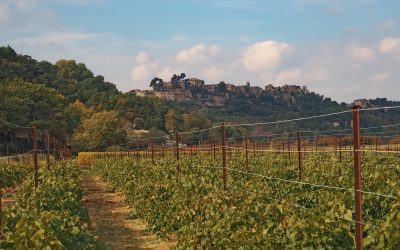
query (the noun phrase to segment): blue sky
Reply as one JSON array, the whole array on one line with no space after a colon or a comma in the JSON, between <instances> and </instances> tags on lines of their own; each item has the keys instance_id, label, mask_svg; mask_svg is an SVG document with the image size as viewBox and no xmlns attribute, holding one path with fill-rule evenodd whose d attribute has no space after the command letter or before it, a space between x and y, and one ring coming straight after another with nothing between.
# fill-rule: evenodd
<instances>
[{"instance_id":1,"label":"blue sky","mask_svg":"<svg viewBox=\"0 0 400 250\"><path fill-rule=\"evenodd\" d=\"M145 1L111 0L0 0L0 44L13 46L18 52L29 54L38 59L54 62L60 59L74 59L85 64L97 74L101 74L123 91L140 88L148 88L149 81L157 75L167 81L173 73L185 72L188 76L205 79L207 83L217 83L222 80L236 84L242 84L249 80L252 85L264 86L269 83L276 85L291 84L307 85L310 89L339 101L351 101L357 98L387 97L391 99L400 99L400 78L398 72L400 63L400 1L355 0L351 1L316 0L265 1L259 0L189 0L185 1L171 0L149 0Z\"/></svg>"}]
</instances>

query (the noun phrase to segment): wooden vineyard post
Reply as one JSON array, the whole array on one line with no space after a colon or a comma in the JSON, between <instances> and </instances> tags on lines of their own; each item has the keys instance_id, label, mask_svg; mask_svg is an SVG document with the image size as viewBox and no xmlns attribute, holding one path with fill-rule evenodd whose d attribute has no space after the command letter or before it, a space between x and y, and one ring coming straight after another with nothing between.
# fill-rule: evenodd
<instances>
[{"instance_id":1,"label":"wooden vineyard post","mask_svg":"<svg viewBox=\"0 0 400 250\"><path fill-rule=\"evenodd\" d=\"M176 158L177 162L176 169L179 174L180 171L179 156L179 135L177 131L176 134Z\"/></svg>"},{"instance_id":2,"label":"wooden vineyard post","mask_svg":"<svg viewBox=\"0 0 400 250\"><path fill-rule=\"evenodd\" d=\"M298 158L298 167L299 181L302 181L302 163L301 146L301 139L300 130L297 130L297 142Z\"/></svg>"},{"instance_id":3,"label":"wooden vineyard post","mask_svg":"<svg viewBox=\"0 0 400 250\"><path fill-rule=\"evenodd\" d=\"M289 161L291 158L291 154L290 150L291 152L290 137L290 133L288 133L287 143L288 155L288 157Z\"/></svg>"},{"instance_id":4,"label":"wooden vineyard post","mask_svg":"<svg viewBox=\"0 0 400 250\"><path fill-rule=\"evenodd\" d=\"M355 204L356 226L356 249L359 250L363 249L362 223L362 196L361 192L362 188L361 177L361 170L360 147L360 106L354 106L352 111L353 129L353 141L354 153L353 151L354 158L355 188Z\"/></svg>"},{"instance_id":5,"label":"wooden vineyard post","mask_svg":"<svg viewBox=\"0 0 400 250\"><path fill-rule=\"evenodd\" d=\"M236 156L238 157L239 155L239 147L238 147L236 139L235 140Z\"/></svg>"},{"instance_id":6,"label":"wooden vineyard post","mask_svg":"<svg viewBox=\"0 0 400 250\"><path fill-rule=\"evenodd\" d=\"M217 139L213 138L213 155L214 161L216 158L216 140Z\"/></svg>"},{"instance_id":7,"label":"wooden vineyard post","mask_svg":"<svg viewBox=\"0 0 400 250\"><path fill-rule=\"evenodd\" d=\"M390 149L389 144L389 140L388 138L386 144L387 142L386 147L387 154L389 154Z\"/></svg>"},{"instance_id":8,"label":"wooden vineyard post","mask_svg":"<svg viewBox=\"0 0 400 250\"><path fill-rule=\"evenodd\" d=\"M59 157L62 161L63 159L63 154L62 149L63 151L62 147L62 143L59 143Z\"/></svg>"},{"instance_id":9,"label":"wooden vineyard post","mask_svg":"<svg viewBox=\"0 0 400 250\"><path fill-rule=\"evenodd\" d=\"M259 143L257 141L256 146L256 151L258 155L259 153Z\"/></svg>"},{"instance_id":10,"label":"wooden vineyard post","mask_svg":"<svg viewBox=\"0 0 400 250\"><path fill-rule=\"evenodd\" d=\"M255 158L256 154L256 143L257 142L253 141L253 155Z\"/></svg>"},{"instance_id":11,"label":"wooden vineyard post","mask_svg":"<svg viewBox=\"0 0 400 250\"><path fill-rule=\"evenodd\" d=\"M338 139L338 145L339 143L338 147L339 145L339 162L342 163L342 138L340 135Z\"/></svg>"},{"instance_id":12,"label":"wooden vineyard post","mask_svg":"<svg viewBox=\"0 0 400 250\"><path fill-rule=\"evenodd\" d=\"M9 149L9 146L6 147L7 155L7 162L10 163Z\"/></svg>"},{"instance_id":13,"label":"wooden vineyard post","mask_svg":"<svg viewBox=\"0 0 400 250\"><path fill-rule=\"evenodd\" d=\"M249 166L248 151L248 140L246 136L245 141L245 154L246 166L248 172L249 170Z\"/></svg>"},{"instance_id":14,"label":"wooden vineyard post","mask_svg":"<svg viewBox=\"0 0 400 250\"><path fill-rule=\"evenodd\" d=\"M56 139L57 138L53 137L53 153L54 161L55 163L57 158L56 153Z\"/></svg>"},{"instance_id":15,"label":"wooden vineyard post","mask_svg":"<svg viewBox=\"0 0 400 250\"><path fill-rule=\"evenodd\" d=\"M315 132L315 140L314 138L315 142L315 150L317 153L318 149L318 143L317 132Z\"/></svg>"},{"instance_id":16,"label":"wooden vineyard post","mask_svg":"<svg viewBox=\"0 0 400 250\"><path fill-rule=\"evenodd\" d=\"M271 153L275 153L274 150L274 139L271 138L270 147Z\"/></svg>"},{"instance_id":17,"label":"wooden vineyard post","mask_svg":"<svg viewBox=\"0 0 400 250\"><path fill-rule=\"evenodd\" d=\"M194 145L190 144L190 164L192 167L193 163L192 165L193 161L193 146ZM215 153L215 149L214 147L214 151ZM215 140L214 141L215 143Z\"/></svg>"},{"instance_id":18,"label":"wooden vineyard post","mask_svg":"<svg viewBox=\"0 0 400 250\"><path fill-rule=\"evenodd\" d=\"M208 146L207 144L207 152L211 160L212 158L213 160L213 145L211 142Z\"/></svg>"},{"instance_id":19,"label":"wooden vineyard post","mask_svg":"<svg viewBox=\"0 0 400 250\"><path fill-rule=\"evenodd\" d=\"M33 156L34 166L34 184L35 190L37 189L38 185L38 160L37 143L37 132L36 127L35 125L32 129L33 148L34 158Z\"/></svg>"},{"instance_id":20,"label":"wooden vineyard post","mask_svg":"<svg viewBox=\"0 0 400 250\"><path fill-rule=\"evenodd\" d=\"M224 123L222 123L221 126L221 135L222 153L222 159L223 177L223 188L225 192L227 189L227 177L226 160L226 151L225 130Z\"/></svg>"},{"instance_id":21,"label":"wooden vineyard post","mask_svg":"<svg viewBox=\"0 0 400 250\"><path fill-rule=\"evenodd\" d=\"M46 158L47 168L50 169L50 142L49 131L47 130L45 131L46 141L46 147L47 145L46 154Z\"/></svg>"},{"instance_id":22,"label":"wooden vineyard post","mask_svg":"<svg viewBox=\"0 0 400 250\"><path fill-rule=\"evenodd\" d=\"M375 151L378 151L378 139L376 135L375 138Z\"/></svg>"},{"instance_id":23,"label":"wooden vineyard post","mask_svg":"<svg viewBox=\"0 0 400 250\"><path fill-rule=\"evenodd\" d=\"M139 144L137 141L136 148L136 161L138 165L139 162Z\"/></svg>"},{"instance_id":24,"label":"wooden vineyard post","mask_svg":"<svg viewBox=\"0 0 400 250\"><path fill-rule=\"evenodd\" d=\"M154 165L155 164L154 155L154 144L155 143L151 142L151 150L152 164Z\"/></svg>"}]
</instances>

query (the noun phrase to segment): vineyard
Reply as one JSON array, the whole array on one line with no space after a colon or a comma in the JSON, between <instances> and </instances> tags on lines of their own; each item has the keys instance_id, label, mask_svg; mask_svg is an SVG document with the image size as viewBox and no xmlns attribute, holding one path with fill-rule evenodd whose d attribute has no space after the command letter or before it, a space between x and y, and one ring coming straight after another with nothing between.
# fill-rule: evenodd
<instances>
[{"instance_id":1,"label":"vineyard","mask_svg":"<svg viewBox=\"0 0 400 250\"><path fill-rule=\"evenodd\" d=\"M228 191L223 191L221 161L200 153L191 157L187 155L181 157L179 161L181 169L178 175L175 167L177 163L175 156L169 154L163 159L157 159L153 165L150 158L138 161L134 158L108 159L95 160L91 168L103 178L124 192L130 205L135 208L132 213L150 223L153 230L165 237L178 235L179 249L200 248L206 249L215 248L245 249L248 245L255 248L284 249L324 248L333 249L354 249L354 202L352 157L346 156L340 165L337 155L333 153L312 154L303 161L303 182L297 182L297 160L293 159L289 160L285 154L258 154L250 159L250 169L245 166L245 158L244 154L232 155L228 161ZM399 157L390 155L381 158L373 154L366 154L363 160L364 189L375 192L365 191L363 203L364 219L364 247L368 249L398 249L400 240L399 235L399 186L400 169Z\"/></svg>"},{"instance_id":2,"label":"vineyard","mask_svg":"<svg viewBox=\"0 0 400 250\"><path fill-rule=\"evenodd\" d=\"M101 152L79 152L77 160L53 161L68 157L69 153L65 146L53 147L53 158L49 154L52 146L48 138L43 149L39 150L33 141L33 154L26 157L7 155L7 160L0 164L2 198L14 197L16 201L2 209L1 249L102 249L103 245L88 231L90 218L82 200L84 192L81 183L79 166L89 167L91 174L98 176L124 195L126 204L131 208L129 219L142 218L147 224L149 230L164 239L175 242L178 249L400 249L400 156L398 131L393 129L400 124L389 124L370 128L360 126L360 112L377 112L355 108L351 111L261 124L222 124L208 129L178 133L166 138L171 144L159 143L159 137L142 139L135 149ZM345 115L353 113L353 125L351 129L323 131L301 130L279 134L262 134L236 136L231 132L238 129L267 126L273 124L299 122L303 119L320 119L329 115ZM37 155L40 151L44 153L41 161Z\"/></svg>"},{"instance_id":3,"label":"vineyard","mask_svg":"<svg viewBox=\"0 0 400 250\"><path fill-rule=\"evenodd\" d=\"M2 175L1 178L2 183L9 183L13 181L13 185L20 184L20 189L17 194L15 203L12 206L6 207L2 214L4 222L2 229L0 248L3 249L92 249L97 248L97 244L93 238L86 230L89 218L85 208L82 202L83 190L79 182L79 170L74 162L69 161L58 163L52 166L51 170L44 169L40 173L38 180L39 187L33 192L35 183L32 178L27 178L21 183L17 182L22 178L17 179ZM9 168L16 169L27 169L29 165L9 165L6 167L2 165L2 170ZM16 170L15 173L27 173L20 170Z\"/></svg>"},{"instance_id":4,"label":"vineyard","mask_svg":"<svg viewBox=\"0 0 400 250\"><path fill-rule=\"evenodd\" d=\"M174 148L157 147L151 141L159 138L150 138L147 150L108 152L80 153L78 159L81 164L91 164L94 172L124 192L130 205L134 208L132 215L146 219L153 230L164 237L178 237L178 248L220 248L243 249L247 247L278 249L301 249L305 248L352 249L362 247L369 249L398 249L400 245L400 204L399 181L400 170L397 130L392 130L396 125L380 126L388 131L373 132L378 127L360 128L356 122L353 129L329 131L328 135L317 137L306 135L313 131L297 131L294 138L289 134L258 136L251 138L225 138L225 126L209 128L222 136L218 139L207 139L183 146L178 140L191 138L205 131L176 133ZM260 126L260 124L241 124L240 126ZM359 119L355 110L353 118Z\"/></svg>"}]
</instances>

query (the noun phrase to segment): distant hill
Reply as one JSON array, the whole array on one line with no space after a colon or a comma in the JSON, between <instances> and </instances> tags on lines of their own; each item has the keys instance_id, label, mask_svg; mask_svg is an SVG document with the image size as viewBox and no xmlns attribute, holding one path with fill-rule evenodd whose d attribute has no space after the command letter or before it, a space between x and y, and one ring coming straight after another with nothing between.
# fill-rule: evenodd
<instances>
[{"instance_id":1,"label":"distant hill","mask_svg":"<svg viewBox=\"0 0 400 250\"><path fill-rule=\"evenodd\" d=\"M106 81L102 75L95 75L82 63L78 63L73 60L60 60L54 64L46 61L38 61L27 55L20 55L11 46L0 47L0 119L26 126L36 125L42 130L49 129L51 133L65 141L69 141L80 131L84 131L83 121L102 111L114 112L123 125L125 136L118 136L121 140L101 144L101 148L115 144L134 145L135 131L151 131L145 136L160 135L177 131L187 131L207 128L223 121L230 123L264 122L296 118L349 110L352 104L339 103L303 87L294 85L276 86L268 85L264 89L248 85L234 86L221 82L217 84L207 84L196 78L185 79L186 75L174 75L168 83L156 78L150 83L154 89L154 93L138 90L122 94L114 84ZM288 131L294 131L299 128L303 130L314 130L347 129L351 127L351 114L340 115L298 122L256 127L240 128L227 132L232 134L277 133ZM365 112L362 116L361 123L363 127L400 123L400 110ZM0 133L0 142L27 144L27 140L16 143L14 138L20 131L3 124ZM365 107L376 107L400 105L400 101L390 101L385 98L357 101ZM203 139L209 135L202 135Z\"/></svg>"},{"instance_id":2,"label":"distant hill","mask_svg":"<svg viewBox=\"0 0 400 250\"><path fill-rule=\"evenodd\" d=\"M90 106L94 106L108 101L111 96L120 94L115 85L105 81L103 76L96 76L82 63L77 63L73 60L60 60L54 65L46 61L38 61L27 55L21 55L16 53L10 46L5 47L0 47L0 81L6 81L16 79L21 79L28 82L44 84L48 87L53 88L63 95L71 102L79 100Z\"/></svg>"}]
</instances>

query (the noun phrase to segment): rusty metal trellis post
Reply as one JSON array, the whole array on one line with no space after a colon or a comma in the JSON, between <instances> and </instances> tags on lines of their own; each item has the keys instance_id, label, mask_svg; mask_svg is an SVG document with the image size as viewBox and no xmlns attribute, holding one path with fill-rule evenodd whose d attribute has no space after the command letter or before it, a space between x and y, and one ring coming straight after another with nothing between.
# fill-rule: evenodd
<instances>
[{"instance_id":1,"label":"rusty metal trellis post","mask_svg":"<svg viewBox=\"0 0 400 250\"><path fill-rule=\"evenodd\" d=\"M290 137L290 133L288 133L287 144L288 154L288 158L290 161L291 157L291 152Z\"/></svg>"},{"instance_id":2,"label":"rusty metal trellis post","mask_svg":"<svg viewBox=\"0 0 400 250\"><path fill-rule=\"evenodd\" d=\"M318 143L317 132L315 132L315 138L314 136L315 144L315 150L317 153L318 149Z\"/></svg>"},{"instance_id":3,"label":"rusty metal trellis post","mask_svg":"<svg viewBox=\"0 0 400 250\"><path fill-rule=\"evenodd\" d=\"M226 147L225 128L224 123L221 123L221 135L222 153L222 159L223 177L223 188L225 192L227 189L227 177L226 160Z\"/></svg>"},{"instance_id":4,"label":"rusty metal trellis post","mask_svg":"<svg viewBox=\"0 0 400 250\"><path fill-rule=\"evenodd\" d=\"M139 161L139 144L137 141L136 148L136 162L138 165Z\"/></svg>"},{"instance_id":5,"label":"rusty metal trellis post","mask_svg":"<svg viewBox=\"0 0 400 250\"><path fill-rule=\"evenodd\" d=\"M299 181L303 180L302 179L302 163L301 146L301 139L300 130L297 130L297 142L298 158L298 167Z\"/></svg>"},{"instance_id":6,"label":"rusty metal trellis post","mask_svg":"<svg viewBox=\"0 0 400 250\"><path fill-rule=\"evenodd\" d=\"M190 144L190 165L193 166L193 146L194 145ZM215 152L215 149L214 150Z\"/></svg>"},{"instance_id":7,"label":"rusty metal trellis post","mask_svg":"<svg viewBox=\"0 0 400 250\"><path fill-rule=\"evenodd\" d=\"M248 140L246 136L245 141L245 150L246 166L247 170L249 170L249 166L248 151Z\"/></svg>"},{"instance_id":8,"label":"rusty metal trellis post","mask_svg":"<svg viewBox=\"0 0 400 250\"><path fill-rule=\"evenodd\" d=\"M155 164L154 155L154 144L155 143L151 142L151 150L152 164L154 165Z\"/></svg>"},{"instance_id":9,"label":"rusty metal trellis post","mask_svg":"<svg viewBox=\"0 0 400 250\"><path fill-rule=\"evenodd\" d=\"M177 163L176 168L178 173L180 172L179 157L179 135L177 131L176 134L176 157Z\"/></svg>"},{"instance_id":10,"label":"rusty metal trellis post","mask_svg":"<svg viewBox=\"0 0 400 250\"><path fill-rule=\"evenodd\" d=\"M362 195L361 191L362 187L361 178L361 170L360 147L360 106L354 106L352 111L353 129L354 164L355 182L355 199L356 231L356 249L359 250L363 249L362 223Z\"/></svg>"},{"instance_id":11,"label":"rusty metal trellis post","mask_svg":"<svg viewBox=\"0 0 400 250\"><path fill-rule=\"evenodd\" d=\"M63 153L62 144L60 141L58 145L59 147L59 157L62 161L63 159Z\"/></svg>"},{"instance_id":12,"label":"rusty metal trellis post","mask_svg":"<svg viewBox=\"0 0 400 250\"><path fill-rule=\"evenodd\" d=\"M338 140L340 141L338 141L339 145L338 144L339 148L339 162L342 163L342 138L340 135Z\"/></svg>"},{"instance_id":13,"label":"rusty metal trellis post","mask_svg":"<svg viewBox=\"0 0 400 250\"><path fill-rule=\"evenodd\" d=\"M214 161L216 158L216 140L217 139L213 138L213 155Z\"/></svg>"},{"instance_id":14,"label":"rusty metal trellis post","mask_svg":"<svg viewBox=\"0 0 400 250\"><path fill-rule=\"evenodd\" d=\"M57 138L53 137L53 153L54 161L55 163L57 158L56 153L56 139Z\"/></svg>"},{"instance_id":15,"label":"rusty metal trellis post","mask_svg":"<svg viewBox=\"0 0 400 250\"><path fill-rule=\"evenodd\" d=\"M38 185L38 160L37 143L37 132L36 127L35 125L32 129L33 144L34 162L34 184L35 190L37 189Z\"/></svg>"}]
</instances>

